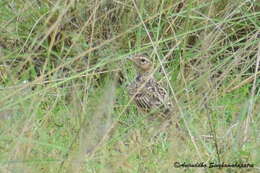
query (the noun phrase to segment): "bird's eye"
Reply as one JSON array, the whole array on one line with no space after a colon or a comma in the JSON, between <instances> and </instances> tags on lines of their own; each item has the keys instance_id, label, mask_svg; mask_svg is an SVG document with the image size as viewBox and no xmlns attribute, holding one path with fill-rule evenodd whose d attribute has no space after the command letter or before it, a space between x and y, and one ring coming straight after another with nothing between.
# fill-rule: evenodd
<instances>
[{"instance_id":1,"label":"bird's eye","mask_svg":"<svg viewBox=\"0 0 260 173\"><path fill-rule=\"evenodd\" d=\"M147 61L145 59L141 59L141 62L144 63Z\"/></svg>"}]
</instances>

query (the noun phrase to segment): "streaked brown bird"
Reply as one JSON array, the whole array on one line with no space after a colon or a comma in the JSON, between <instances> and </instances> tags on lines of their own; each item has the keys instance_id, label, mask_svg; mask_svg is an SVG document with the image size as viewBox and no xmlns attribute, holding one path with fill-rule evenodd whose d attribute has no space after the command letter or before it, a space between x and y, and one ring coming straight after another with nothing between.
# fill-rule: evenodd
<instances>
[{"instance_id":1,"label":"streaked brown bird","mask_svg":"<svg viewBox=\"0 0 260 173\"><path fill-rule=\"evenodd\" d=\"M158 115L166 118L167 116L168 118L171 113L171 109L172 107L170 103L168 94L164 88L157 82L153 76L154 70L152 61L146 56L142 55L136 55L128 58L129 60L133 62L137 69L138 73L135 79L128 87L128 91L129 95L133 100L136 104L139 110L143 112L151 113L155 113Z\"/></svg>"}]
</instances>

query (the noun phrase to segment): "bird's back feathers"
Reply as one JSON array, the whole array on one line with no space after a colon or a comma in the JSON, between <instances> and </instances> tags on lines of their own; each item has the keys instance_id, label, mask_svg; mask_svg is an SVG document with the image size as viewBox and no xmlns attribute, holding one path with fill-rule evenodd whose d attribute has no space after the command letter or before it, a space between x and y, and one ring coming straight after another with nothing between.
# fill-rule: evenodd
<instances>
[{"instance_id":1,"label":"bird's back feathers","mask_svg":"<svg viewBox=\"0 0 260 173\"><path fill-rule=\"evenodd\" d=\"M164 113L164 114L169 112L170 111L170 107L171 105L169 101L169 97L165 89L151 76L138 75L135 80L128 88L129 93L130 97L133 97L133 99L139 108L146 112L155 111L159 111Z\"/></svg>"}]
</instances>

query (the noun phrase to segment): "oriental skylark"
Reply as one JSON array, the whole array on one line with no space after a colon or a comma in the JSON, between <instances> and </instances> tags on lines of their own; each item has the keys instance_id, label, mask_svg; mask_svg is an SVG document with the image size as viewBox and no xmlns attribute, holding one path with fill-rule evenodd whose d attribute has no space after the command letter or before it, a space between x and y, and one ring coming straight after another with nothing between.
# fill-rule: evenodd
<instances>
[{"instance_id":1,"label":"oriental skylark","mask_svg":"<svg viewBox=\"0 0 260 173\"><path fill-rule=\"evenodd\" d=\"M165 118L170 116L172 107L169 101L169 97L167 92L166 91L156 80L153 76L154 70L152 61L146 56L142 55L136 55L128 58L129 60L133 62L137 69L138 73L135 79L128 87L128 91L129 95L133 100L136 104L138 108L141 112L152 113L154 112L157 115L161 116Z\"/></svg>"}]
</instances>

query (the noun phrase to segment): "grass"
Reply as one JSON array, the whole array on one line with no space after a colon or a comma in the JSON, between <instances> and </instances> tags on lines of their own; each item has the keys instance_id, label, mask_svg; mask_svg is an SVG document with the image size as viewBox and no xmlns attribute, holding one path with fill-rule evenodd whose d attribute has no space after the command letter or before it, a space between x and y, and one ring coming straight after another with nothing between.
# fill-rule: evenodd
<instances>
[{"instance_id":1,"label":"grass","mask_svg":"<svg viewBox=\"0 0 260 173\"><path fill-rule=\"evenodd\" d=\"M183 1L157 0L142 0L138 1L128 0L112 1L102 0L42 1L16 0L12 1L2 0L0 5L0 172L151 172L260 172L260 139L259 135L260 119L260 67L259 20L260 16L259 5L256 1L230 0L214 0L210 1L200 0ZM155 75L167 88L176 109L173 116L181 118L181 127L185 133L181 135L173 126L163 130L158 122L147 121L147 115L141 115L127 95L126 86L134 79L135 70L125 57L137 53L147 53L156 65ZM174 162L187 163L249 163L254 164L254 168L174 168Z\"/></svg>"}]
</instances>

